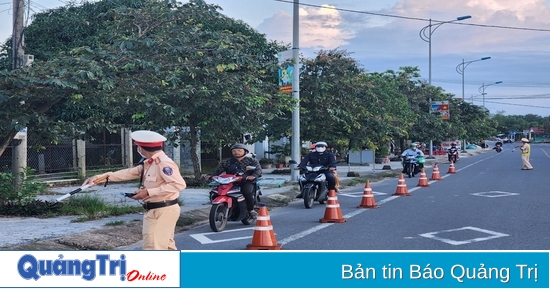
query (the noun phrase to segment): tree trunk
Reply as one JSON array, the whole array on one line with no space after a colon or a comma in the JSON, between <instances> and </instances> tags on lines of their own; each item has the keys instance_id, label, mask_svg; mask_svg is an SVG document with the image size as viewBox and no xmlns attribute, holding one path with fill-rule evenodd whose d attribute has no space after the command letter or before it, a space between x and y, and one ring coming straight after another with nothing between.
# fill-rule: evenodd
<instances>
[{"instance_id":1,"label":"tree trunk","mask_svg":"<svg viewBox=\"0 0 550 289\"><path fill-rule=\"evenodd\" d=\"M2 156L10 142L11 142L17 133L18 132L14 129L11 129L4 137L2 142L0 145L0 156Z\"/></svg>"},{"instance_id":2,"label":"tree trunk","mask_svg":"<svg viewBox=\"0 0 550 289\"><path fill-rule=\"evenodd\" d=\"M197 148L199 140L199 139L196 127L195 127L194 123L190 122L189 124L189 128L190 138L189 136L191 146L190 153L191 158L193 165L194 176L198 181L202 176L201 168L199 162L200 158L197 154Z\"/></svg>"}]
</instances>

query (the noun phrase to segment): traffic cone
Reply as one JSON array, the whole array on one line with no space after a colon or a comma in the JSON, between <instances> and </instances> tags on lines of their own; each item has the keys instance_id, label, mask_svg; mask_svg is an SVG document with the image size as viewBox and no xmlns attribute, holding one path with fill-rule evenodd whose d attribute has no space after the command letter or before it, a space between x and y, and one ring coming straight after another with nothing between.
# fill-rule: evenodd
<instances>
[{"instance_id":1,"label":"traffic cone","mask_svg":"<svg viewBox=\"0 0 550 289\"><path fill-rule=\"evenodd\" d=\"M365 185L365 186L362 198L361 203L357 208L379 208L379 207L376 203L373 196L371 187L369 181L367 181Z\"/></svg>"},{"instance_id":2,"label":"traffic cone","mask_svg":"<svg viewBox=\"0 0 550 289\"><path fill-rule=\"evenodd\" d=\"M321 223L342 223L347 221L347 219L343 218L339 203L338 202L336 195L335 190L330 190L329 193L328 200L326 206L325 213L323 218L319 220Z\"/></svg>"},{"instance_id":3,"label":"traffic cone","mask_svg":"<svg viewBox=\"0 0 550 289\"><path fill-rule=\"evenodd\" d=\"M281 250L281 245L277 243L277 242L270 218L268 214L267 208L265 204L260 204L260 208L258 214L256 223L253 234L252 243L247 245L246 248L248 250Z\"/></svg>"},{"instance_id":4,"label":"traffic cone","mask_svg":"<svg viewBox=\"0 0 550 289\"><path fill-rule=\"evenodd\" d=\"M433 172L432 173L431 180L442 180L437 164L434 164Z\"/></svg>"},{"instance_id":5,"label":"traffic cone","mask_svg":"<svg viewBox=\"0 0 550 289\"><path fill-rule=\"evenodd\" d=\"M408 193L408 191L405 180L402 173L400 175L396 191L393 195L404 196L409 196L412 195Z\"/></svg>"},{"instance_id":6,"label":"traffic cone","mask_svg":"<svg viewBox=\"0 0 550 289\"><path fill-rule=\"evenodd\" d=\"M449 169L447 173L450 174L456 174L456 170L453 162L452 160L450 163Z\"/></svg>"},{"instance_id":7,"label":"traffic cone","mask_svg":"<svg viewBox=\"0 0 550 289\"><path fill-rule=\"evenodd\" d=\"M422 187L428 187L429 185L426 173L425 172L423 168L421 171L421 172L418 184L417 186Z\"/></svg>"}]
</instances>

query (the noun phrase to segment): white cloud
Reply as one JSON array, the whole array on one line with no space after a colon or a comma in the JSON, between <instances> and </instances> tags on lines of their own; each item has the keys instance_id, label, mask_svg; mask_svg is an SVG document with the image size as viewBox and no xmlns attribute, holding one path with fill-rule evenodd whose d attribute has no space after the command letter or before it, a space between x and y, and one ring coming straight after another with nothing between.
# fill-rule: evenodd
<instances>
[{"instance_id":1,"label":"white cloud","mask_svg":"<svg viewBox=\"0 0 550 289\"><path fill-rule=\"evenodd\" d=\"M332 49L343 45L348 44L348 40L354 37L354 33L345 29L342 17L338 11L330 8L334 6L324 5L320 8L310 7L301 8L299 12L300 14L299 38L300 47L320 49ZM272 16L266 19L259 25L258 29L261 33L265 33L269 39L278 40L287 43L292 43L293 23L293 15L281 10Z\"/></svg>"}]
</instances>

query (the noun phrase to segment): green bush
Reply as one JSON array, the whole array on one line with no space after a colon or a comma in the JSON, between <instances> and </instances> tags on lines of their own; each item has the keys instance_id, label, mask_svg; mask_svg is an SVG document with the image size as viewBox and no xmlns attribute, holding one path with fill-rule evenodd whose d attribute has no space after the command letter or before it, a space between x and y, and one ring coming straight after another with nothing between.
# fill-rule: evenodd
<instances>
[{"instance_id":1,"label":"green bush","mask_svg":"<svg viewBox=\"0 0 550 289\"><path fill-rule=\"evenodd\" d=\"M35 170L31 168L27 167L19 174L19 187L17 190L14 186L15 175L8 173L0 173L0 204L5 204L9 203L13 204L22 205L35 201L38 194L45 190L45 185L38 182L33 174Z\"/></svg>"}]
</instances>

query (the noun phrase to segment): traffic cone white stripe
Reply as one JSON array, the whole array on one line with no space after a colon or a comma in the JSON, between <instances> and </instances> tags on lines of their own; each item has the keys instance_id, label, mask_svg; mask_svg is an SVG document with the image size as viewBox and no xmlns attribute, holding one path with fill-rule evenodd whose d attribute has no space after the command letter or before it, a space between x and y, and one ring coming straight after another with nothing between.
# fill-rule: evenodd
<instances>
[{"instance_id":1,"label":"traffic cone white stripe","mask_svg":"<svg viewBox=\"0 0 550 289\"><path fill-rule=\"evenodd\" d=\"M369 194L364 194L363 197L368 197L370 198L375 197L373 195Z\"/></svg>"},{"instance_id":2,"label":"traffic cone white stripe","mask_svg":"<svg viewBox=\"0 0 550 289\"><path fill-rule=\"evenodd\" d=\"M328 197L327 200L337 200L337 197Z\"/></svg>"},{"instance_id":3,"label":"traffic cone white stripe","mask_svg":"<svg viewBox=\"0 0 550 289\"><path fill-rule=\"evenodd\" d=\"M272 230L273 228L273 226L256 226L255 225L254 230L265 231Z\"/></svg>"},{"instance_id":4,"label":"traffic cone white stripe","mask_svg":"<svg viewBox=\"0 0 550 289\"><path fill-rule=\"evenodd\" d=\"M338 204L328 204L327 203L326 208L338 208L341 206Z\"/></svg>"},{"instance_id":5,"label":"traffic cone white stripe","mask_svg":"<svg viewBox=\"0 0 550 289\"><path fill-rule=\"evenodd\" d=\"M257 220L270 220L270 217L268 216L257 216Z\"/></svg>"}]
</instances>

